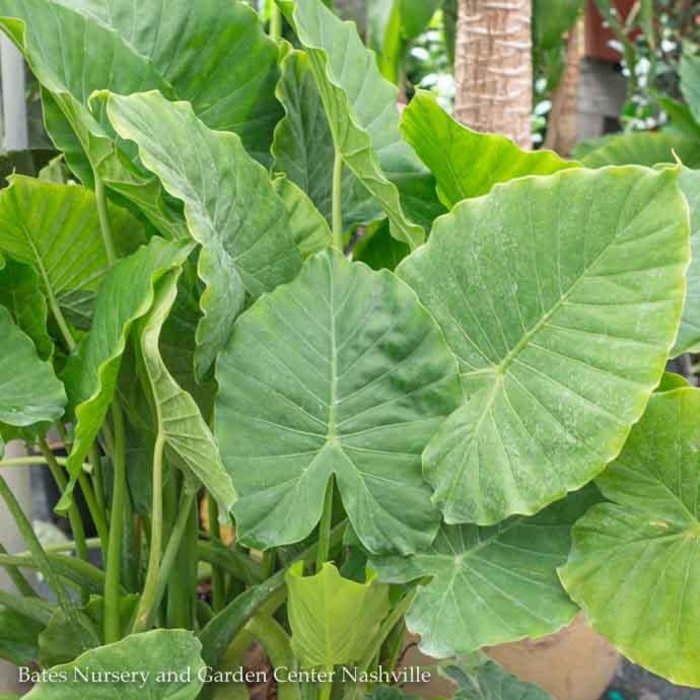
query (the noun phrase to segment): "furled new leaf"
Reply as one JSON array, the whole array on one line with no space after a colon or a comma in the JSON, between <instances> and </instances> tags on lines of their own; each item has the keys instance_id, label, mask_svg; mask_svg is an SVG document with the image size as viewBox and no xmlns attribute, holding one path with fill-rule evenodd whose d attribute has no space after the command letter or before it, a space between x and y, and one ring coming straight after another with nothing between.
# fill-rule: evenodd
<instances>
[{"instance_id":1,"label":"furled new leaf","mask_svg":"<svg viewBox=\"0 0 700 700\"><path fill-rule=\"evenodd\" d=\"M408 557L395 556L372 560L372 565L378 572L380 580L399 583L431 577L430 582L419 587L416 599L406 618L408 629L420 636L420 649L428 655L439 657L470 653L482 647L550 633L566 625L578 611L558 582L556 569L566 561L570 546L570 529L587 508L599 499L594 489L585 489L557 502L533 517L515 516L493 527L485 528L474 525L442 526L431 547Z\"/></svg>"},{"instance_id":2,"label":"furled new leaf","mask_svg":"<svg viewBox=\"0 0 700 700\"><path fill-rule=\"evenodd\" d=\"M559 572L567 591L584 610L588 621L634 662L681 685L700 686L700 609L696 603L700 594L700 458L700 391L693 387L653 395L643 417L633 429L623 451L596 482L610 502L595 506L573 528L573 546L568 563Z\"/></svg>"},{"instance_id":3,"label":"furled new leaf","mask_svg":"<svg viewBox=\"0 0 700 700\"><path fill-rule=\"evenodd\" d=\"M446 521L494 524L515 513L530 514L591 480L617 455L660 378L677 331L684 298L689 249L688 207L676 184L677 172L627 167L591 171L577 168L550 176L524 178L495 188L488 196L465 201L436 222L428 244L404 260L396 272L411 285L439 323L460 364L468 400L444 422L423 454L424 474L435 489L433 500L442 508Z\"/></svg>"},{"instance_id":4,"label":"furled new leaf","mask_svg":"<svg viewBox=\"0 0 700 700\"><path fill-rule=\"evenodd\" d=\"M329 224L332 222L332 196L335 149L329 124L307 54L301 51L289 49L282 61L282 73L277 90L277 95L285 110L285 115L276 126L272 148L274 160L273 169L277 172L285 173L290 180L304 191ZM382 209L348 167L343 165L342 182L342 204L343 226L346 230L358 224L368 223L383 216Z\"/></svg>"},{"instance_id":5,"label":"furled new leaf","mask_svg":"<svg viewBox=\"0 0 700 700\"><path fill-rule=\"evenodd\" d=\"M189 103L171 103L156 91L126 97L110 94L106 96L108 116L121 137L136 142L143 164L159 177L165 189L184 203L185 215L190 233L201 246L198 271L206 286L200 302L204 315L197 329L198 352L195 358L198 375L203 376L230 335L233 322L242 309L247 295L255 297L294 277L301 266L301 257L289 232L285 204L276 193L265 169L247 154L238 136L232 133L212 131L196 117Z\"/></svg>"},{"instance_id":6,"label":"furled new leaf","mask_svg":"<svg viewBox=\"0 0 700 700\"><path fill-rule=\"evenodd\" d=\"M151 312L139 329L142 356L152 390L159 429L166 446L177 456L175 463L184 466L188 474L193 476L206 487L210 494L218 501L222 519L228 523L228 514L237 496L229 475L224 469L213 437L192 396L182 389L173 378L161 357L158 344L162 327L175 301L179 271L172 271L159 283Z\"/></svg>"},{"instance_id":7,"label":"furled new leaf","mask_svg":"<svg viewBox=\"0 0 700 700\"><path fill-rule=\"evenodd\" d=\"M11 426L24 427L43 422L52 422L62 416L66 402L66 397L63 386L56 377L50 363L41 360L31 339L13 322L9 312L5 307L0 306L0 338L2 338L2 351L0 355L0 422Z\"/></svg>"},{"instance_id":8,"label":"furled new leaf","mask_svg":"<svg viewBox=\"0 0 700 700\"><path fill-rule=\"evenodd\" d=\"M378 583L374 574L368 574L367 580L362 583L343 578L333 564L325 563L319 573L304 577L303 562L298 562L289 569L285 577L289 600L288 607L289 621L292 633L292 649L302 668L314 668L331 669L336 665L358 663L365 652L368 643L376 634L383 619L390 609L388 585Z\"/></svg>"},{"instance_id":9,"label":"furled new leaf","mask_svg":"<svg viewBox=\"0 0 700 700\"><path fill-rule=\"evenodd\" d=\"M129 636L118 642L100 647L86 652L70 663L54 667L54 674L65 674L65 680L39 682L24 698L28 700L73 700L82 697L92 700L110 700L118 696L122 700L195 700L203 684L200 675L205 666L200 656L201 645L193 633L184 630L170 629L161 629ZM91 673L103 674L108 677L123 673L132 674L127 681L97 682L91 681ZM176 678L166 674L177 673Z\"/></svg>"},{"instance_id":10,"label":"furled new leaf","mask_svg":"<svg viewBox=\"0 0 700 700\"><path fill-rule=\"evenodd\" d=\"M316 80L335 146L347 166L381 204L391 223L392 235L414 247L422 242L424 235L422 228L408 220L402 208L397 188L387 178L381 164L386 168L391 161L390 170L416 169L415 156L401 140L398 128L397 89L381 76L373 53L364 47L353 22L343 22L319 0L278 0L307 53L311 69Z\"/></svg>"},{"instance_id":11,"label":"furled new leaf","mask_svg":"<svg viewBox=\"0 0 700 700\"><path fill-rule=\"evenodd\" d=\"M134 254L117 262L107 273L97 296L92 329L69 360L64 375L68 395L77 419L73 445L68 458L68 467L71 477L71 484L56 508L63 509L68 505L72 486L102 424L115 393L118 374L127 338L133 323L148 313L153 303L155 282L168 271L181 265L193 247L189 244L168 242L160 238L153 238L147 246L143 246Z\"/></svg>"},{"instance_id":12,"label":"furled new leaf","mask_svg":"<svg viewBox=\"0 0 700 700\"><path fill-rule=\"evenodd\" d=\"M679 187L687 200L690 212L691 244L691 262L687 272L687 293L680 327L676 343L671 354L675 357L685 352L697 352L700 348L700 171L681 168L678 178Z\"/></svg>"},{"instance_id":13,"label":"furled new leaf","mask_svg":"<svg viewBox=\"0 0 700 700\"><path fill-rule=\"evenodd\" d=\"M475 132L458 123L440 107L434 95L425 91L418 91L402 114L401 129L404 136L436 178L441 201L450 208L463 199L487 194L495 184L528 175L548 175L564 169L577 167L577 163L562 159L555 152L544 150L534 152L522 150L505 136Z\"/></svg>"},{"instance_id":14,"label":"furled new leaf","mask_svg":"<svg viewBox=\"0 0 700 700\"><path fill-rule=\"evenodd\" d=\"M334 473L345 508L361 541L369 550L412 552L431 543L437 529L437 515L430 503L430 492L421 475L420 452L443 419L460 402L461 394L455 363L436 325L407 287L387 271L375 272L360 263L349 263L339 252L328 250L310 258L295 281L263 297L240 317L216 367L220 389L216 408L217 432L223 460L241 497L234 507L239 537L246 544L268 547L298 542L309 534L320 518L327 482Z\"/></svg>"},{"instance_id":15,"label":"furled new leaf","mask_svg":"<svg viewBox=\"0 0 700 700\"><path fill-rule=\"evenodd\" d=\"M15 322L23 332L31 338L41 359L46 360L53 354L53 342L47 331L47 317L48 313L46 300L41 291L39 276L33 266L17 262L12 259L6 259L4 267L0 267L0 305L4 306L10 313Z\"/></svg>"},{"instance_id":16,"label":"furled new leaf","mask_svg":"<svg viewBox=\"0 0 700 700\"><path fill-rule=\"evenodd\" d=\"M95 195L81 186L56 184L17 175L10 178L10 186L0 192L0 250L18 261L33 266L39 276L42 290L51 306L56 305L66 314L80 317L89 326L90 308L96 292L108 267L108 263L99 223ZM143 237L143 227L127 211L110 205L108 209L115 245L120 252L131 251Z\"/></svg>"}]
</instances>

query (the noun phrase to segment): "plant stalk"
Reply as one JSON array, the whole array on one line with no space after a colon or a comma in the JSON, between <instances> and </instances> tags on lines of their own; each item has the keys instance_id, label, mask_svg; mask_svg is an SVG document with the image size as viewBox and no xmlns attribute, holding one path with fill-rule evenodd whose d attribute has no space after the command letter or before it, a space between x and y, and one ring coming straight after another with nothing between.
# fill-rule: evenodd
<instances>
[{"instance_id":1,"label":"plant stalk","mask_svg":"<svg viewBox=\"0 0 700 700\"><path fill-rule=\"evenodd\" d=\"M280 10L275 1L273 0L271 4L269 27L269 35L272 40L278 43L282 36L282 18Z\"/></svg>"},{"instance_id":2,"label":"plant stalk","mask_svg":"<svg viewBox=\"0 0 700 700\"><path fill-rule=\"evenodd\" d=\"M214 611L218 611L223 607L225 600L225 590L226 582L223 570L217 564L212 564L211 578L212 592L212 607ZM218 518L218 506L211 494L207 494L208 521L211 541L221 543Z\"/></svg>"},{"instance_id":3,"label":"plant stalk","mask_svg":"<svg viewBox=\"0 0 700 700\"><path fill-rule=\"evenodd\" d=\"M150 548L146 579L132 630L134 634L143 631L146 627L154 607L158 588L159 573L162 544L163 516L163 462L165 443L165 435L160 429L155 442L152 475L152 498Z\"/></svg>"},{"instance_id":4,"label":"plant stalk","mask_svg":"<svg viewBox=\"0 0 700 700\"><path fill-rule=\"evenodd\" d=\"M342 201L342 184L343 160L339 151L336 147L335 154L333 171L332 192L332 225L333 245L342 252L344 251L343 228Z\"/></svg>"},{"instance_id":5,"label":"plant stalk","mask_svg":"<svg viewBox=\"0 0 700 700\"><path fill-rule=\"evenodd\" d=\"M103 181L93 169L96 201L99 220L106 254L109 265L113 265L117 258L111 231L107 209L106 199L106 195Z\"/></svg>"},{"instance_id":6,"label":"plant stalk","mask_svg":"<svg viewBox=\"0 0 700 700\"><path fill-rule=\"evenodd\" d=\"M25 597L36 597L37 594L29 582L16 565L6 565L0 564L6 569L7 574L14 584L20 594ZM8 553L5 547L0 542L0 555L7 555Z\"/></svg>"},{"instance_id":7,"label":"plant stalk","mask_svg":"<svg viewBox=\"0 0 700 700\"><path fill-rule=\"evenodd\" d=\"M112 456L114 468L113 481L113 491L110 515L109 538L105 571L106 575L104 595L104 642L108 644L119 640L121 636L119 613L121 554L123 523L123 512L126 494L126 478L125 445L123 418L120 406L115 399L112 408L112 414L114 426L114 452Z\"/></svg>"},{"instance_id":8,"label":"plant stalk","mask_svg":"<svg viewBox=\"0 0 700 700\"><path fill-rule=\"evenodd\" d=\"M334 478L332 475L327 484L324 499L323 509L319 527L318 546L316 558L316 572L320 572L324 563L328 560L330 547L330 537L332 522L332 516L334 488Z\"/></svg>"},{"instance_id":9,"label":"plant stalk","mask_svg":"<svg viewBox=\"0 0 700 700\"><path fill-rule=\"evenodd\" d=\"M72 500L68 512L68 518L74 540L76 544L76 552L80 559L87 561L88 557L84 527L76 502ZM38 442L39 448L45 461L60 492L63 493L67 484L67 480L53 453L46 442L45 438L40 438Z\"/></svg>"}]
</instances>

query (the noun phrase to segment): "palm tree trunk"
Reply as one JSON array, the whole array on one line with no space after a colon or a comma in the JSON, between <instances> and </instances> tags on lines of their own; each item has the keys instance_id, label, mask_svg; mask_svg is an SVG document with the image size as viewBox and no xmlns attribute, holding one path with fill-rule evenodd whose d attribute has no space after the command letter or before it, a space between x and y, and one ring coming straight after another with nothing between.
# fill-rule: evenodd
<instances>
[{"instance_id":1,"label":"palm tree trunk","mask_svg":"<svg viewBox=\"0 0 700 700\"><path fill-rule=\"evenodd\" d=\"M503 133L524 148L531 148L532 74L531 41L531 0L459 0L455 75L457 83L455 113L458 120L474 130Z\"/></svg>"}]
</instances>

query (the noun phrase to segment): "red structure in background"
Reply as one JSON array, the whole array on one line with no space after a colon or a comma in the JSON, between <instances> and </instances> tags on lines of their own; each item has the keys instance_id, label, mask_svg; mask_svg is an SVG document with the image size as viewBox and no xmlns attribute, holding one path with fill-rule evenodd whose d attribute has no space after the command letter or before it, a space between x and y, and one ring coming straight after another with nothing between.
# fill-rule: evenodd
<instances>
[{"instance_id":1,"label":"red structure in background","mask_svg":"<svg viewBox=\"0 0 700 700\"><path fill-rule=\"evenodd\" d=\"M614 40L614 35L610 28L606 26L602 17L597 8L594 0L587 0L587 5L585 19L585 42L584 53L585 57L610 62L620 62L621 54L610 46L610 42ZM635 4L636 0L614 0L613 4L617 9L620 18L623 24ZM633 37L639 33L638 29L630 35Z\"/></svg>"}]
</instances>

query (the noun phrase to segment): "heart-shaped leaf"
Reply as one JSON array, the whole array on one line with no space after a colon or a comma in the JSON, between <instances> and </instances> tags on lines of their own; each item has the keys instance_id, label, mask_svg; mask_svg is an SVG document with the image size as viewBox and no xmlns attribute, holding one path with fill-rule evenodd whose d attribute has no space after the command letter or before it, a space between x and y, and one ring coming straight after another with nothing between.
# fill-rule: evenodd
<instances>
[{"instance_id":1,"label":"heart-shaped leaf","mask_svg":"<svg viewBox=\"0 0 700 700\"><path fill-rule=\"evenodd\" d=\"M157 92L126 96L106 95L109 118L121 137L136 142L143 164L159 177L165 189L184 203L186 220L192 237L201 245L198 272L206 287L200 302L204 315L197 329L198 352L195 359L199 377L206 372L230 334L233 322L242 309L247 295L255 297L294 277L301 266L301 256L290 235L285 204L276 193L266 170L246 153L239 137L232 133L212 131L196 117L189 103L171 103Z\"/></svg>"},{"instance_id":2,"label":"heart-shaped leaf","mask_svg":"<svg viewBox=\"0 0 700 700\"><path fill-rule=\"evenodd\" d=\"M201 677L205 665L200 656L201 645L193 633L184 630L162 629L126 637L118 642L89 650L73 661L53 668L55 681L42 680L24 697L28 700L73 700L82 696L94 700L110 700L116 697L125 700L195 700L203 684Z\"/></svg>"},{"instance_id":3,"label":"heart-shaped leaf","mask_svg":"<svg viewBox=\"0 0 700 700\"><path fill-rule=\"evenodd\" d=\"M52 422L62 416L66 402L66 397L63 386L56 377L50 363L41 360L38 356L32 340L13 322L9 312L5 307L0 306L0 338L2 338L2 352L0 356L0 422L13 426L24 427L43 422Z\"/></svg>"},{"instance_id":4,"label":"heart-shaped leaf","mask_svg":"<svg viewBox=\"0 0 700 700\"><path fill-rule=\"evenodd\" d=\"M95 197L91 191L79 186L55 184L20 175L9 177L10 186L0 192L0 250L20 262L33 266L39 276L42 291L51 305L56 304L65 314L83 318L87 326L94 296L108 267L108 263L100 228ZM143 226L124 210L110 205L108 209L115 246L121 254L133 250L143 238Z\"/></svg>"},{"instance_id":5,"label":"heart-shaped leaf","mask_svg":"<svg viewBox=\"0 0 700 700\"><path fill-rule=\"evenodd\" d=\"M408 220L403 211L397 187L388 180L381 163L391 161L391 170L413 170L420 169L412 152L401 140L398 128L397 89L381 76L373 53L363 45L354 23L341 21L321 0L280 0L280 4L307 53L327 117L335 147L348 167L382 206L391 223L392 235L414 247L425 239L422 228Z\"/></svg>"},{"instance_id":6,"label":"heart-shaped leaf","mask_svg":"<svg viewBox=\"0 0 700 700\"><path fill-rule=\"evenodd\" d=\"M76 422L74 440L67 464L71 480L56 508L60 510L67 508L75 480L103 422L115 393L118 374L128 335L134 322L148 313L153 303L155 282L168 271L181 265L193 248L190 244L169 242L155 236L148 244L129 257L119 260L106 275L97 297L92 329L70 358L63 375L71 405L75 407Z\"/></svg>"},{"instance_id":7,"label":"heart-shaped leaf","mask_svg":"<svg viewBox=\"0 0 700 700\"><path fill-rule=\"evenodd\" d=\"M290 567L285 577L289 599L288 612L292 636L291 643L292 649L302 668L319 668L327 670L334 666L359 662L365 651L369 640L376 634L383 619L389 611L389 586L377 582L374 574L369 574L367 580L363 583L343 578L333 564L325 563L319 573L304 577L302 561Z\"/></svg>"},{"instance_id":8,"label":"heart-shaped leaf","mask_svg":"<svg viewBox=\"0 0 700 700\"><path fill-rule=\"evenodd\" d=\"M468 399L441 427L423 455L425 476L435 489L434 502L442 508L446 521L494 524L513 514L531 514L595 477L617 454L659 380L677 331L684 297L689 238L686 204L676 184L676 172L629 167L590 171L578 168L546 177L528 177L498 186L486 197L464 201L436 222L428 244L404 260L396 272L414 288L445 333L449 345L458 357Z\"/></svg>"},{"instance_id":9,"label":"heart-shaped leaf","mask_svg":"<svg viewBox=\"0 0 700 700\"><path fill-rule=\"evenodd\" d=\"M285 110L285 115L276 126L272 148L274 158L273 169L284 174L295 184L304 191L329 224L332 220L332 195L335 148L329 124L310 64L309 56L301 51L289 49L281 63L282 73L277 89L277 95ZM368 223L383 216L382 209L346 165L342 175L342 204L343 226L346 230L358 224Z\"/></svg>"},{"instance_id":10,"label":"heart-shaped leaf","mask_svg":"<svg viewBox=\"0 0 700 700\"><path fill-rule=\"evenodd\" d=\"M569 168L577 167L577 163L564 160L552 151L525 151L504 136L476 132L460 124L443 110L432 93L419 90L404 111L401 120L401 132L436 178L441 201L449 208L464 199L488 193L495 184L528 175L547 175Z\"/></svg>"},{"instance_id":11,"label":"heart-shaped leaf","mask_svg":"<svg viewBox=\"0 0 700 700\"><path fill-rule=\"evenodd\" d=\"M700 414L700 391L693 387L653 395L643 417L633 429L623 451L596 482L610 502L595 506L574 526L572 551L568 562L560 571L560 577L567 591L583 609L590 624L632 660L680 685L700 686L700 608L697 604L700 594Z\"/></svg>"},{"instance_id":12,"label":"heart-shaped leaf","mask_svg":"<svg viewBox=\"0 0 700 700\"><path fill-rule=\"evenodd\" d=\"M430 503L430 492L421 475L420 453L440 423L462 398L455 363L436 325L409 289L388 271L374 272L362 264L348 262L339 252L328 250L311 257L294 281L264 296L237 320L231 339L218 360L217 434L223 459L240 497L234 508L240 540L265 548L298 542L309 534L320 518L327 482L334 473L345 508L360 539L369 550L412 552L431 543L437 529L437 515Z\"/></svg>"},{"instance_id":13,"label":"heart-shaped leaf","mask_svg":"<svg viewBox=\"0 0 700 700\"><path fill-rule=\"evenodd\" d=\"M408 557L373 558L371 562L382 581L401 583L431 577L432 581L419 587L416 599L406 618L408 629L421 636L420 649L428 655L439 657L470 653L484 646L541 636L555 631L570 622L578 609L567 596L558 581L556 569L565 562L570 546L570 531L573 524L598 498L595 489L586 489L550 506L533 517L515 516L493 527L485 528L474 525L442 526L431 547Z\"/></svg>"}]
</instances>

